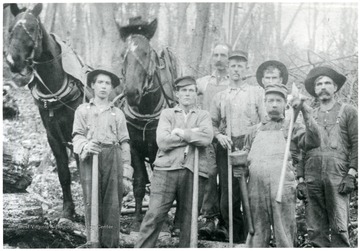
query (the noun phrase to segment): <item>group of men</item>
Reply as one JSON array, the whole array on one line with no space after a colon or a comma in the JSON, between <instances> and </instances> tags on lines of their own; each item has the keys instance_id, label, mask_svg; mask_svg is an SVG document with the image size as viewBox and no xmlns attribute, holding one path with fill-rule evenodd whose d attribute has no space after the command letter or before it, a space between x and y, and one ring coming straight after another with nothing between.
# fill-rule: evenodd
<instances>
[{"instance_id":1,"label":"group of men","mask_svg":"<svg viewBox=\"0 0 360 251\"><path fill-rule=\"evenodd\" d=\"M246 78L248 67L248 54L242 51L233 51L225 44L217 44L213 50L214 73L197 80L190 76L184 76L175 80L177 106L165 109L161 113L157 130L157 143L159 148L154 165L149 206L140 228L139 239L134 247L143 248L153 248L175 199L177 203L177 219L179 227L179 247L189 247L191 218L195 149L198 148L199 188L199 202L198 209L205 221L199 229L199 235L204 238L229 238L229 225L233 224L233 239L235 243L245 242L247 247L268 247L272 237L278 247L296 247L296 219L295 215L296 197L305 200L307 226L311 245L319 247L349 247L348 223L349 219L349 196L356 186L357 162L357 111L353 106L337 102L334 95L345 83L346 77L329 67L316 67L309 72L304 83L308 93L319 100L320 106L313 110L302 98L294 97L290 102L294 112L285 114L288 93L287 84L288 72L284 64L276 60L267 61L260 65L256 73L258 85L250 84ZM119 223L123 186L127 186L132 177L130 162L129 139L124 114L109 101L109 93L120 83L115 73L100 67L88 75L88 85L94 89L94 99L78 108L75 114L74 131L74 151L81 157L80 174L85 198L87 237L90 231L91 177L92 154L99 154L100 222L100 242L102 247L117 247L119 240ZM232 166L233 223L229 223L228 154L238 150L247 151L247 164L244 172L240 172L238 166ZM244 216L239 180L243 175L247 181L248 197L254 232L248 233L249 223ZM290 154L287 164L281 204L275 200L288 136L291 135ZM301 111L303 120L290 128L291 120Z\"/></svg>"}]
</instances>

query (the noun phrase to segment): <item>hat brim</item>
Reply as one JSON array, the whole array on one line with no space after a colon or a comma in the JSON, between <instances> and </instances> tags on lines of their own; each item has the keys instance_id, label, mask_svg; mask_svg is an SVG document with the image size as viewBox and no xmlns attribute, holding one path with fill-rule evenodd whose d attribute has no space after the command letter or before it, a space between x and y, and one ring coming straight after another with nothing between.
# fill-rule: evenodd
<instances>
[{"instance_id":1,"label":"hat brim","mask_svg":"<svg viewBox=\"0 0 360 251\"><path fill-rule=\"evenodd\" d=\"M282 84L286 85L288 81L288 71L285 65L279 61L275 60L270 60L261 64L258 68L256 72L256 76L258 84L263 88L265 88L263 82L262 84L263 73L266 68L270 65L274 65L275 66L281 71L282 79Z\"/></svg>"},{"instance_id":2,"label":"hat brim","mask_svg":"<svg viewBox=\"0 0 360 251\"><path fill-rule=\"evenodd\" d=\"M318 77L323 76L327 76L330 78L336 83L338 87L335 93L339 91L342 87L346 81L346 77L343 75L337 72L329 67L316 67L311 70L307 76L305 81L304 82L305 87L308 93L313 96L316 97L314 82Z\"/></svg>"},{"instance_id":3,"label":"hat brim","mask_svg":"<svg viewBox=\"0 0 360 251\"><path fill-rule=\"evenodd\" d=\"M92 71L87 74L87 84L90 88L91 87L91 83L93 80L93 78L99 74L104 74L110 76L111 80L111 81L113 88L115 88L120 85L120 79L113 73L109 71L102 69L97 69Z\"/></svg>"},{"instance_id":4,"label":"hat brim","mask_svg":"<svg viewBox=\"0 0 360 251\"><path fill-rule=\"evenodd\" d=\"M154 19L150 24L146 24L130 25L120 27L119 32L120 30L120 35L122 40L125 41L127 37L131 35L132 34L139 34L144 36L148 39L150 40L154 35L156 31L157 27L157 19Z\"/></svg>"}]
</instances>

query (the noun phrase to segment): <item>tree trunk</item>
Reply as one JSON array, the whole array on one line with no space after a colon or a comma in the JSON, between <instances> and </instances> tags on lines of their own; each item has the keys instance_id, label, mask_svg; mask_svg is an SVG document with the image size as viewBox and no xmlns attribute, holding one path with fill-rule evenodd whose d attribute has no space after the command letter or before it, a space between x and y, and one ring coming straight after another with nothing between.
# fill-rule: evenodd
<instances>
[{"instance_id":1,"label":"tree trunk","mask_svg":"<svg viewBox=\"0 0 360 251\"><path fill-rule=\"evenodd\" d=\"M208 30L209 13L210 9L210 3L196 3L197 13L194 34L191 45L192 45L192 50L190 50L191 55L190 56L191 59L190 64L194 66L191 70L191 74L195 76L197 76L202 57L202 53L205 39L205 35Z\"/></svg>"},{"instance_id":2,"label":"tree trunk","mask_svg":"<svg viewBox=\"0 0 360 251\"><path fill-rule=\"evenodd\" d=\"M27 168L28 161L29 155L29 151L20 145L6 142L4 142L3 145L3 193L22 193L26 192L26 188L31 184L32 180L32 174Z\"/></svg>"},{"instance_id":3,"label":"tree trunk","mask_svg":"<svg viewBox=\"0 0 360 251\"><path fill-rule=\"evenodd\" d=\"M44 221L43 214L43 210L41 206L41 203L29 194L27 193L20 193L18 194L3 194L3 226L4 236L6 232L19 234L23 231L27 231L39 229L43 226Z\"/></svg>"}]
</instances>

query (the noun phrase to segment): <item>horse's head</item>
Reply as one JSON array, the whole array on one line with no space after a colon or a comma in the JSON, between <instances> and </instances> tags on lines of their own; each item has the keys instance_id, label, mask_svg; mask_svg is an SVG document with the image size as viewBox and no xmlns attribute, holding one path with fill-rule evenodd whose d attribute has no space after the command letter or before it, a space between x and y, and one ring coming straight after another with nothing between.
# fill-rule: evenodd
<instances>
[{"instance_id":1,"label":"horse's head","mask_svg":"<svg viewBox=\"0 0 360 251\"><path fill-rule=\"evenodd\" d=\"M123 54L123 71L125 79L125 88L124 92L127 98L129 105L134 106L138 106L144 94L146 94L152 87L152 78L154 74L156 67L156 52L151 48L149 40L145 36L138 34L133 34L126 38L126 47Z\"/></svg>"},{"instance_id":2,"label":"horse's head","mask_svg":"<svg viewBox=\"0 0 360 251\"><path fill-rule=\"evenodd\" d=\"M43 35L40 21L38 17L42 9L42 4L37 4L32 10L28 9L19 9L17 4L11 4L11 11L15 18L9 27L9 38L8 49L6 55L6 61L10 67L10 70L15 73L19 73L22 75L27 75L31 70L34 58L39 56L42 52L42 44L41 44Z\"/></svg>"}]
</instances>

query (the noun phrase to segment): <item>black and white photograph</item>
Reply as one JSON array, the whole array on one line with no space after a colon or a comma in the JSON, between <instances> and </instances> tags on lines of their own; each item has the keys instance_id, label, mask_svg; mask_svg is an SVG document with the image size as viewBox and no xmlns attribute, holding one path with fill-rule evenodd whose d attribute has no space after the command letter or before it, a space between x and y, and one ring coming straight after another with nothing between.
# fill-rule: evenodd
<instances>
[{"instance_id":1,"label":"black and white photograph","mask_svg":"<svg viewBox=\"0 0 360 251\"><path fill-rule=\"evenodd\" d=\"M121 248L358 248L358 1L280 2L182 2L89 1L25 2L4 1L2 11L3 44L2 77L2 196L2 237L4 249Z\"/></svg>"}]
</instances>

